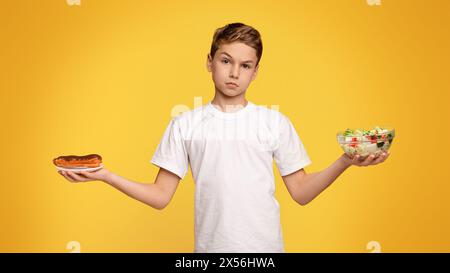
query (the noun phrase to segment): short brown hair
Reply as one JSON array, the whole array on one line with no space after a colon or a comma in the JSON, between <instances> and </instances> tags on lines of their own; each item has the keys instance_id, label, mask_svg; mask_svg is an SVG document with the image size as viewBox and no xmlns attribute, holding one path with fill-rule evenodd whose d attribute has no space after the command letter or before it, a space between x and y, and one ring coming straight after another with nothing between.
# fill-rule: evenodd
<instances>
[{"instance_id":1,"label":"short brown hair","mask_svg":"<svg viewBox=\"0 0 450 273\"><path fill-rule=\"evenodd\" d=\"M225 44L231 43L237 41L241 42L255 49L256 51L257 61L256 65L258 65L260 60L262 56L263 47L260 33L254 28L250 26L246 25L242 23L232 23L217 29L214 34L210 52L211 58L213 58L216 51L219 49L220 45Z\"/></svg>"}]
</instances>

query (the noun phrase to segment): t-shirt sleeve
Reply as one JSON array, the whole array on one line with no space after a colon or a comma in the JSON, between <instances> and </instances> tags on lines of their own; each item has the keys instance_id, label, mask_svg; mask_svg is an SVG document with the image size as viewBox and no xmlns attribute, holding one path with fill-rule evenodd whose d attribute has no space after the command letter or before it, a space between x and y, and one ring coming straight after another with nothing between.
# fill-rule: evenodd
<instances>
[{"instance_id":1,"label":"t-shirt sleeve","mask_svg":"<svg viewBox=\"0 0 450 273\"><path fill-rule=\"evenodd\" d=\"M182 136L180 127L175 117L170 122L164 133L162 138L150 162L158 167L163 168L175 174L182 179L183 179L186 174L188 170L188 156Z\"/></svg>"},{"instance_id":2,"label":"t-shirt sleeve","mask_svg":"<svg viewBox=\"0 0 450 273\"><path fill-rule=\"evenodd\" d=\"M281 175L281 176L285 176L301 169L312 163L305 149L303 144L290 120L286 116L282 115L280 118L278 146L274 152L274 159Z\"/></svg>"}]
</instances>

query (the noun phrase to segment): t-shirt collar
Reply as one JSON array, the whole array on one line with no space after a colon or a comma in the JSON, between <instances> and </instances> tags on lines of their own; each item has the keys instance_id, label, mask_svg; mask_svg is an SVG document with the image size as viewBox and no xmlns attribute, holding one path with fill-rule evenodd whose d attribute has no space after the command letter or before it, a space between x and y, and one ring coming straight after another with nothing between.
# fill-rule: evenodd
<instances>
[{"instance_id":1,"label":"t-shirt collar","mask_svg":"<svg viewBox=\"0 0 450 273\"><path fill-rule=\"evenodd\" d=\"M209 101L207 105L207 109L213 114L218 117L223 118L235 118L243 115L248 112L252 110L255 106L252 102L248 101L247 100L247 104L244 108L237 110L239 111L231 112L224 112L220 110L215 106L212 103L212 101Z\"/></svg>"}]
</instances>

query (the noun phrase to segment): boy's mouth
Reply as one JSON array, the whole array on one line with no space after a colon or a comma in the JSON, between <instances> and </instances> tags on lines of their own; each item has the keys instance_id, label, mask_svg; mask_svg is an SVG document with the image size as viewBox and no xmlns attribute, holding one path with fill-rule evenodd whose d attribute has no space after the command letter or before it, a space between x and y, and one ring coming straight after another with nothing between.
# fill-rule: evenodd
<instances>
[{"instance_id":1,"label":"boy's mouth","mask_svg":"<svg viewBox=\"0 0 450 273\"><path fill-rule=\"evenodd\" d=\"M227 82L226 85L232 87L238 87L238 84L231 82Z\"/></svg>"}]
</instances>

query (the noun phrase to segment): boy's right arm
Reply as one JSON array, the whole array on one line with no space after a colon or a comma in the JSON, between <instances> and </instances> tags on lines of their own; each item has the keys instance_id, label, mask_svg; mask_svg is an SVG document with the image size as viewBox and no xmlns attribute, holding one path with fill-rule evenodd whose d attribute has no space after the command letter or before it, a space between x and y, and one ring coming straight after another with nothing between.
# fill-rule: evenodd
<instances>
[{"instance_id":1,"label":"boy's right arm","mask_svg":"<svg viewBox=\"0 0 450 273\"><path fill-rule=\"evenodd\" d=\"M106 168L93 172L81 172L81 174L76 174L72 172L60 173L68 180L72 182L83 182L97 180L102 181L114 187L127 195L152 207L160 210L166 207L172 198L178 186L180 179L178 176L162 168L160 168L156 178L155 183L151 184L135 182L127 179L107 170Z\"/></svg>"}]
</instances>

